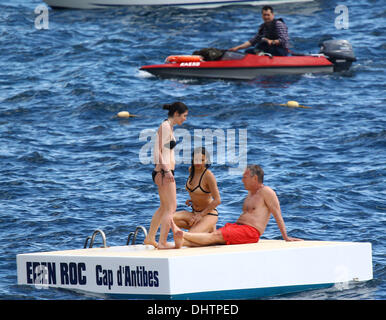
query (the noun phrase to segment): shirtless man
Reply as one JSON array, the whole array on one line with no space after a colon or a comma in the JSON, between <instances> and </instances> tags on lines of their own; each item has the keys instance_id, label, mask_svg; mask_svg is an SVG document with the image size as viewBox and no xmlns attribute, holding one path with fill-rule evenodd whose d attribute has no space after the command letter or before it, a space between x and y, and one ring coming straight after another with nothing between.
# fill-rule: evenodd
<instances>
[{"instance_id":1,"label":"shirtless man","mask_svg":"<svg viewBox=\"0 0 386 320\"><path fill-rule=\"evenodd\" d=\"M249 165L244 172L242 180L248 193L243 205L243 212L235 223L228 223L223 227L212 233L183 233L184 241L184 245L189 246L201 246L219 244L237 244L254 243L258 242L260 237L264 232L270 218L271 212L274 217L284 240L289 241L298 241L303 239L288 237L281 213L280 204L275 192L267 186L263 186L264 173L263 169L256 165Z\"/></svg>"}]
</instances>

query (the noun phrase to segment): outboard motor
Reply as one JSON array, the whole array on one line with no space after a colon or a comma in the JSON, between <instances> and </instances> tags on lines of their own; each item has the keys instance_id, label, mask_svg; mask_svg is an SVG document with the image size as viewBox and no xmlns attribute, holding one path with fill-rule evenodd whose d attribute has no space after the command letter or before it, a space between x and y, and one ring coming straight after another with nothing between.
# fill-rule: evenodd
<instances>
[{"instance_id":1,"label":"outboard motor","mask_svg":"<svg viewBox=\"0 0 386 320\"><path fill-rule=\"evenodd\" d=\"M323 53L334 65L334 71L339 72L339 71L348 70L353 62L357 60L356 59L351 45L347 40L327 40L322 42L320 49L320 53Z\"/></svg>"}]
</instances>

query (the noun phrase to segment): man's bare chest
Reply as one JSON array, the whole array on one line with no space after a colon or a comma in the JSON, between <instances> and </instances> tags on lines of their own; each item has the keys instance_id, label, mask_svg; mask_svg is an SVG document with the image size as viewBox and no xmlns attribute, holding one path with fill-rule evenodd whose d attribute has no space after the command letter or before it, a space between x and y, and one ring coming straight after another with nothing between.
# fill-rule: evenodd
<instances>
[{"instance_id":1,"label":"man's bare chest","mask_svg":"<svg viewBox=\"0 0 386 320\"><path fill-rule=\"evenodd\" d=\"M264 199L260 193L259 194L253 195L248 195L244 202L243 207L243 212L255 212L255 211L263 206L264 206Z\"/></svg>"}]
</instances>

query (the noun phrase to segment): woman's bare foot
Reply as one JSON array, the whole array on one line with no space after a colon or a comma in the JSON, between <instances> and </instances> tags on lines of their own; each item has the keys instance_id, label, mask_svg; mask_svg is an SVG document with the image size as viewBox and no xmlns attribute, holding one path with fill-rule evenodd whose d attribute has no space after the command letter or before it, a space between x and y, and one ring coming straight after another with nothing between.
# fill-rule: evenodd
<instances>
[{"instance_id":1,"label":"woman's bare foot","mask_svg":"<svg viewBox=\"0 0 386 320\"><path fill-rule=\"evenodd\" d=\"M176 230L174 234L175 248L178 249L182 247L184 239L183 238L183 231L178 229L179 230Z\"/></svg>"},{"instance_id":2,"label":"woman's bare foot","mask_svg":"<svg viewBox=\"0 0 386 320\"><path fill-rule=\"evenodd\" d=\"M160 250L169 249L174 249L175 247L175 245L169 242L167 242L164 244L159 243L157 248Z\"/></svg>"},{"instance_id":3,"label":"woman's bare foot","mask_svg":"<svg viewBox=\"0 0 386 320\"><path fill-rule=\"evenodd\" d=\"M154 240L150 240L146 238L145 239L143 243L143 244L147 245L151 245L155 247L156 248L158 247L158 243Z\"/></svg>"}]
</instances>

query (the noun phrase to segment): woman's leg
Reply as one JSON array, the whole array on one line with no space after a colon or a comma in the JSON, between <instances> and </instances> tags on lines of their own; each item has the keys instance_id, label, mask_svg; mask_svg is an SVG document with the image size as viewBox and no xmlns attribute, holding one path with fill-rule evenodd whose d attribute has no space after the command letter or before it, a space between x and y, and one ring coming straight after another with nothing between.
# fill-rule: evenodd
<instances>
[{"instance_id":1,"label":"woman's leg","mask_svg":"<svg viewBox=\"0 0 386 320\"><path fill-rule=\"evenodd\" d=\"M187 243L191 242L194 243L194 246L205 246L219 244L225 244L226 242L223 237L221 230L216 230L215 232L209 233L201 233L183 232L184 240L188 240L190 242L184 242L185 245L190 245Z\"/></svg>"},{"instance_id":2,"label":"woman's leg","mask_svg":"<svg viewBox=\"0 0 386 320\"><path fill-rule=\"evenodd\" d=\"M156 248L158 246L157 242L155 238L160 224L161 218L161 208L159 207L154 214L152 218L148 234L144 241L144 244L151 245L155 246Z\"/></svg>"},{"instance_id":3,"label":"woman's leg","mask_svg":"<svg viewBox=\"0 0 386 320\"><path fill-rule=\"evenodd\" d=\"M193 216L193 213L189 211L177 211L173 216L173 220L176 225L180 228L186 229L190 229L190 227L189 223Z\"/></svg>"},{"instance_id":4,"label":"woman's leg","mask_svg":"<svg viewBox=\"0 0 386 320\"><path fill-rule=\"evenodd\" d=\"M160 188L163 188L166 184L170 183L166 182L162 174L157 173L154 178L154 182L158 187L158 191L161 203L159 208L157 209L152 218L147 237L145 238L144 243L145 244L152 245L158 248L158 244L156 240L156 236L158 229L160 226L162 218L166 209L165 204L167 205L168 201L167 199L162 199L161 197L162 189L160 192Z\"/></svg>"},{"instance_id":5,"label":"woman's leg","mask_svg":"<svg viewBox=\"0 0 386 320\"><path fill-rule=\"evenodd\" d=\"M158 189L161 203L160 208L160 222L161 226L158 247L159 249L178 248L182 247L183 238L183 234L181 230L176 226L173 220L173 216L176 210L176 186L175 182L171 182L161 181L161 183L157 183L157 177L160 181L162 178L161 174L156 176L156 182L159 188ZM173 245L167 242L168 232L172 229L174 237L175 245Z\"/></svg>"},{"instance_id":6,"label":"woman's leg","mask_svg":"<svg viewBox=\"0 0 386 320\"><path fill-rule=\"evenodd\" d=\"M216 226L217 220L218 222L218 218L217 216L209 215L205 215L197 224L193 225L190 229L190 232L198 233L202 233L205 232L210 233L214 231Z\"/></svg>"}]
</instances>

